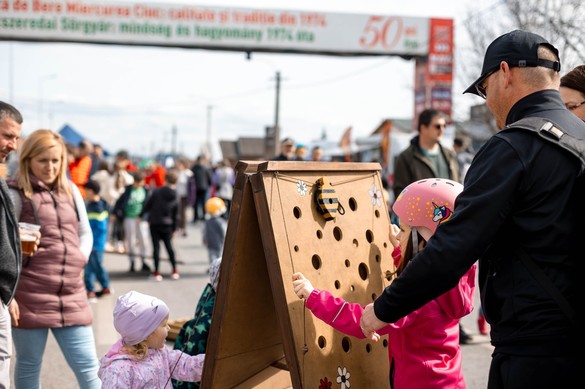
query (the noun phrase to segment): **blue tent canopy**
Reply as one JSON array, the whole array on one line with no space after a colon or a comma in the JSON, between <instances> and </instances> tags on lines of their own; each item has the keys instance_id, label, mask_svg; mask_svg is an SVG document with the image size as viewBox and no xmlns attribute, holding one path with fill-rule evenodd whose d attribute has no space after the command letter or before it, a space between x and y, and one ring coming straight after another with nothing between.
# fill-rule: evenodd
<instances>
[{"instance_id":1,"label":"blue tent canopy","mask_svg":"<svg viewBox=\"0 0 585 389\"><path fill-rule=\"evenodd\" d=\"M60 129L59 133L63 138L66 143L70 143L74 146L79 146L79 143L86 138L72 127L70 125L66 124Z\"/></svg>"},{"instance_id":2,"label":"blue tent canopy","mask_svg":"<svg viewBox=\"0 0 585 389\"><path fill-rule=\"evenodd\" d=\"M65 142L77 147L82 140L86 139L92 142L88 138L84 136L67 123L59 131L59 133L63 138ZM105 156L109 156L111 154L102 146L103 151Z\"/></svg>"}]
</instances>

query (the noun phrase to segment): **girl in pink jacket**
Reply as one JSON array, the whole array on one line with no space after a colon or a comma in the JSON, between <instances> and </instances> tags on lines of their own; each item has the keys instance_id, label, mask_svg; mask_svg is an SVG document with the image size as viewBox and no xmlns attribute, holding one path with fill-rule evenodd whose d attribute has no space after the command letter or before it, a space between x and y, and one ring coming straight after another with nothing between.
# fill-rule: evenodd
<instances>
[{"instance_id":1,"label":"girl in pink jacket","mask_svg":"<svg viewBox=\"0 0 585 389\"><path fill-rule=\"evenodd\" d=\"M117 341L100 361L99 377L102 381L102 389L116 388L135 389L144 389L172 387L171 377L178 380L190 382L197 382L201 380L205 355L201 354L193 356L186 354L179 350L171 350L166 347L166 338L170 328L168 324L169 310L166 304L157 298L134 291L130 291L118 298L114 311L114 326L121 335L121 339Z\"/></svg>"},{"instance_id":2,"label":"girl in pink jacket","mask_svg":"<svg viewBox=\"0 0 585 389\"><path fill-rule=\"evenodd\" d=\"M398 321L380 329L376 335L378 339L380 335L389 335L390 386L394 389L426 389L430 388L453 389L466 388L462 370L462 356L459 344L459 319L473 311L473 297L475 286L476 264L460 279L454 288ZM393 209L400 219L399 227L391 225L390 239L395 249L392 255L398 276L418 250L422 249L439 224L448 220L452 214L456 197L462 191L462 185L451 180L434 178L416 181L405 188L394 203ZM329 292L313 288L312 283L300 273L294 273L293 278L293 285L298 298L306 298L306 306L317 317L341 332L359 338L365 337L360 325L363 307L358 304L351 304L333 295Z\"/></svg>"}]
</instances>

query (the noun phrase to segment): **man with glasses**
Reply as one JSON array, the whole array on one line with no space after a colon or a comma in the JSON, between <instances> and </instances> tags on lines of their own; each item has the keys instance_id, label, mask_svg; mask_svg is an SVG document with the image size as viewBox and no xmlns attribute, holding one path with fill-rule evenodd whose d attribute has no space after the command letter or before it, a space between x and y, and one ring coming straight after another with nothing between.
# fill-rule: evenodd
<instances>
[{"instance_id":1,"label":"man with glasses","mask_svg":"<svg viewBox=\"0 0 585 389\"><path fill-rule=\"evenodd\" d=\"M485 96L487 106L495 117L499 132L491 137L477 153L467 173L464 189L457 199L453 216L438 227L435 235L376 301L365 308L361 321L365 336L372 338L375 330L396 321L450 289L479 258L479 279L482 308L491 327L491 342L494 347L487 389L512 388L516 389L569 388L582 381L585 341L582 332L585 327L585 311L583 307L585 263L582 242L585 232L585 180L579 159L564 149L531 131L515 127L513 123L525 117L538 117L554 123L557 134L568 133L574 138L585 139L585 123L566 109L559 92L560 66L558 50L541 36L516 29L499 37L487 47L481 75L465 92Z\"/></svg>"},{"instance_id":2,"label":"man with glasses","mask_svg":"<svg viewBox=\"0 0 585 389\"><path fill-rule=\"evenodd\" d=\"M426 178L446 178L459 182L459 170L455 152L451 149L443 146L440 142L446 128L446 121L442 112L434 109L426 109L419 114L417 130L418 134L411 139L409 146L398 155L395 164L393 190L396 199L406 186L418 180Z\"/></svg>"}]
</instances>

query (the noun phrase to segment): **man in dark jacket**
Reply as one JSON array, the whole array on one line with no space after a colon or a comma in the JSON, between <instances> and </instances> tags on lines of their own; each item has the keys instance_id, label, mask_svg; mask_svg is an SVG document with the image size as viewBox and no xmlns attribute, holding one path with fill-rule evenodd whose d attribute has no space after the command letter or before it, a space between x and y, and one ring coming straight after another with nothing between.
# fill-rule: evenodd
<instances>
[{"instance_id":1,"label":"man in dark jacket","mask_svg":"<svg viewBox=\"0 0 585 389\"><path fill-rule=\"evenodd\" d=\"M291 161L295 160L295 151L296 149L294 141L290 138L285 138L281 143L281 149L280 153L272 158L271 160L278 161Z\"/></svg>"},{"instance_id":2,"label":"man in dark jacket","mask_svg":"<svg viewBox=\"0 0 585 389\"><path fill-rule=\"evenodd\" d=\"M0 387L10 387L10 359L12 355L12 341L10 317L8 307L13 297L19 277L21 262L21 247L18 223L14 213L14 207L4 178L0 176L0 295L1 299L0 314ZM4 163L9 154L17 149L17 142L20 136L23 119L21 113L10 104L0 101L0 163Z\"/></svg>"},{"instance_id":3,"label":"man in dark jacket","mask_svg":"<svg viewBox=\"0 0 585 389\"><path fill-rule=\"evenodd\" d=\"M454 150L443 146L440 142L446 127L446 121L442 112L434 109L426 109L419 114L417 130L419 134L412 138L409 146L398 155L395 164L393 190L396 199L406 186L418 180L426 178L443 178L460 181L458 164Z\"/></svg>"},{"instance_id":4,"label":"man in dark jacket","mask_svg":"<svg viewBox=\"0 0 585 389\"><path fill-rule=\"evenodd\" d=\"M479 280L483 311L491 327L491 341L494 349L487 388L570 388L582 379L585 322L582 298L585 294L583 249L581 244L585 231L585 175L580 175L581 163L574 155L532 132L514 127L513 122L525 117L542 117L554 124L559 133L566 132L585 140L585 124L565 108L559 93L560 63L557 49L539 35L517 30L498 37L487 49L480 78L465 91L484 97L500 131L478 151L467 173L464 189L456 201L453 217L439 227L424 249L374 303L367 306L361 320L362 329L368 337L386 323L392 323L453 287L461 276L479 259Z\"/></svg>"},{"instance_id":5,"label":"man in dark jacket","mask_svg":"<svg viewBox=\"0 0 585 389\"><path fill-rule=\"evenodd\" d=\"M160 257L160 241L162 240L167 251L172 268L171 279L179 279L179 275L176 264L175 252L172 243L172 239L177 227L177 219L179 202L176 191L176 185L178 178L177 173L172 170L165 174L165 185L154 190L144 205L141 216L148 215L148 219L153 250L154 271L151 276L154 281L162 281L162 276L159 271Z\"/></svg>"},{"instance_id":6,"label":"man in dark jacket","mask_svg":"<svg viewBox=\"0 0 585 389\"><path fill-rule=\"evenodd\" d=\"M201 221L205 221L205 203L207 200L212 181L212 173L208 159L205 155L200 155L191 169L193 173L193 178L195 185L195 199L193 207L193 222Z\"/></svg>"}]
</instances>

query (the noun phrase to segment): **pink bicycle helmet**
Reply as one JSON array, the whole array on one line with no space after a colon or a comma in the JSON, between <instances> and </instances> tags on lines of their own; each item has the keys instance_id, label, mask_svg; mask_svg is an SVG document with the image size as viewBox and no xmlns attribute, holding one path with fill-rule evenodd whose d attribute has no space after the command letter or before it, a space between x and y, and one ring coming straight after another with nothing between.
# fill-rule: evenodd
<instances>
[{"instance_id":1,"label":"pink bicycle helmet","mask_svg":"<svg viewBox=\"0 0 585 389\"><path fill-rule=\"evenodd\" d=\"M399 194L392 207L393 210L400 220L411 227L416 227L423 238L428 241L435 232L438 225L451 217L453 210L455 200L463 189L463 185L457 182L447 179L435 178L419 180L410 184Z\"/></svg>"}]
</instances>

